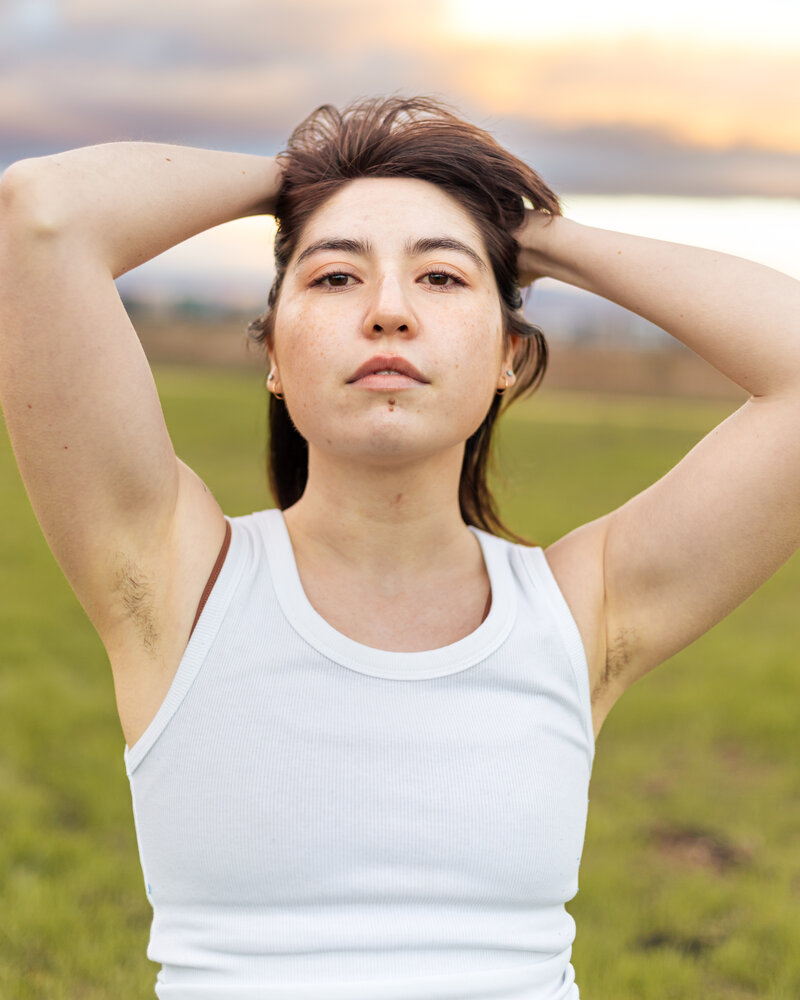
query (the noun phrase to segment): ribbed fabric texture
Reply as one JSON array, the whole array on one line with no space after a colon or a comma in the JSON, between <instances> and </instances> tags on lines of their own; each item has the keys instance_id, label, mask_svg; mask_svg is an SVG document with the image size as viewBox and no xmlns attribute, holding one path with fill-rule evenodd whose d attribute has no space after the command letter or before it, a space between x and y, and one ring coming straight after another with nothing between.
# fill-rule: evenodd
<instances>
[{"instance_id":1,"label":"ribbed fabric texture","mask_svg":"<svg viewBox=\"0 0 800 1000\"><path fill-rule=\"evenodd\" d=\"M233 519L230 549L164 702L145 734L125 755L145 883L154 912L148 956L162 966L155 989L162 1000L447 1000L577 1000L570 957L575 927L563 904L574 896L584 837L593 746L587 667L579 633L540 549L518 546L475 529L492 585L492 610L476 632L449 646L427 652L399 653L370 649L338 633L316 613L304 595L281 511L271 510Z\"/></svg>"}]
</instances>

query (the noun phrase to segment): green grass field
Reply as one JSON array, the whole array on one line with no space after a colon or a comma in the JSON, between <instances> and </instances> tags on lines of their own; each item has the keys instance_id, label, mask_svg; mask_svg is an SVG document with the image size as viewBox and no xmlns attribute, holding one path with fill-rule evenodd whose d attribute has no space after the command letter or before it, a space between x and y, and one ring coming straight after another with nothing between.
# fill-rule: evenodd
<instances>
[{"instance_id":1,"label":"green grass field","mask_svg":"<svg viewBox=\"0 0 800 1000\"><path fill-rule=\"evenodd\" d=\"M796 556L761 591L703 639L636 685L614 709L598 741L580 893L570 907L579 927L573 960L585 1000L664 1000L694 998L796 1000L800 995L800 617L800 559ZM104 651L43 541L20 483L5 434L0 437L0 789L0 997L4 1000L137 1000L152 996L156 969L145 957L150 915L141 879L112 686ZM731 406L694 401L605 398L543 392L509 413L501 439L502 509L513 528L542 544L621 503L672 466ZM227 514L241 514L270 505L263 470L263 384L258 375L161 367L156 376L177 453L203 476Z\"/></svg>"}]
</instances>

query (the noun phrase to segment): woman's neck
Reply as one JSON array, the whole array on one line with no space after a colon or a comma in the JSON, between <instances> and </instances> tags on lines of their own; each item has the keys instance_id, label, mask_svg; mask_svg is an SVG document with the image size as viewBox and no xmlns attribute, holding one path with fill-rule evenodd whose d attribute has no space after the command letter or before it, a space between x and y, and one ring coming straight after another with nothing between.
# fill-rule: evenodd
<instances>
[{"instance_id":1,"label":"woman's neck","mask_svg":"<svg viewBox=\"0 0 800 1000\"><path fill-rule=\"evenodd\" d=\"M400 466L377 468L339 462L312 461L304 497L284 513L302 587L313 608L337 631L359 643L379 649L412 652L443 647L464 638L480 626L489 605L491 587L480 544L461 518L458 501L458 487L462 457L460 448L456 453Z\"/></svg>"},{"instance_id":2,"label":"woman's neck","mask_svg":"<svg viewBox=\"0 0 800 1000\"><path fill-rule=\"evenodd\" d=\"M434 458L394 465L371 465L334 458L311 450L307 485L301 499L283 514L294 545L309 561L336 559L347 570L359 573L365 579L385 580L389 566L395 586L438 567L474 561L476 542L467 529L460 514L458 491L464 446Z\"/></svg>"}]
</instances>

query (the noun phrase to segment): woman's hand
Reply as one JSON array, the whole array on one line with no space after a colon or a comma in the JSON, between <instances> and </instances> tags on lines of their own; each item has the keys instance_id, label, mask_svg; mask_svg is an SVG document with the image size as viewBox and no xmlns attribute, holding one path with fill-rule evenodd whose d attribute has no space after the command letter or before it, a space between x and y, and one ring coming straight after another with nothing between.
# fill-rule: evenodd
<instances>
[{"instance_id":1,"label":"woman's hand","mask_svg":"<svg viewBox=\"0 0 800 1000\"><path fill-rule=\"evenodd\" d=\"M526 287L540 278L550 275L550 262L546 249L548 230L558 217L544 211L528 209L525 221L515 235L519 244L518 269L519 287Z\"/></svg>"}]
</instances>

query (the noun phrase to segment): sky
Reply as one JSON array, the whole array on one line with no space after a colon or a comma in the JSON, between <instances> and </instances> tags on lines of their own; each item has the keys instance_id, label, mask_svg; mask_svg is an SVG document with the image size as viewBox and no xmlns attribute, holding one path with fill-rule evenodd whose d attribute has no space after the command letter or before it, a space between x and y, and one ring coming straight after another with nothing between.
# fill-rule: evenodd
<instances>
[{"instance_id":1,"label":"sky","mask_svg":"<svg viewBox=\"0 0 800 1000\"><path fill-rule=\"evenodd\" d=\"M343 106L360 95L431 94L449 103L530 164L562 197L567 214L584 223L722 249L800 275L800 1L761 0L757 6L710 0L675 0L655 5L632 0L562 0L545 4L530 0L43 0L0 0L0 169L21 157L41 155L82 145L127 139L171 142L272 155L282 149L293 128L322 102ZM185 297L259 309L271 277L271 219L237 221L196 237L120 279L122 294L163 302Z\"/></svg>"},{"instance_id":2,"label":"sky","mask_svg":"<svg viewBox=\"0 0 800 1000\"><path fill-rule=\"evenodd\" d=\"M762 0L757 6L683 0L657 5L619 0L538 4L531 0L406 0L400 3L357 0L0 0L0 164L75 146L119 139L148 139L274 154L296 124L320 103L343 104L363 94L426 93L445 99L528 161L557 190L592 193L800 197L800 5L794 0Z\"/></svg>"}]
</instances>

